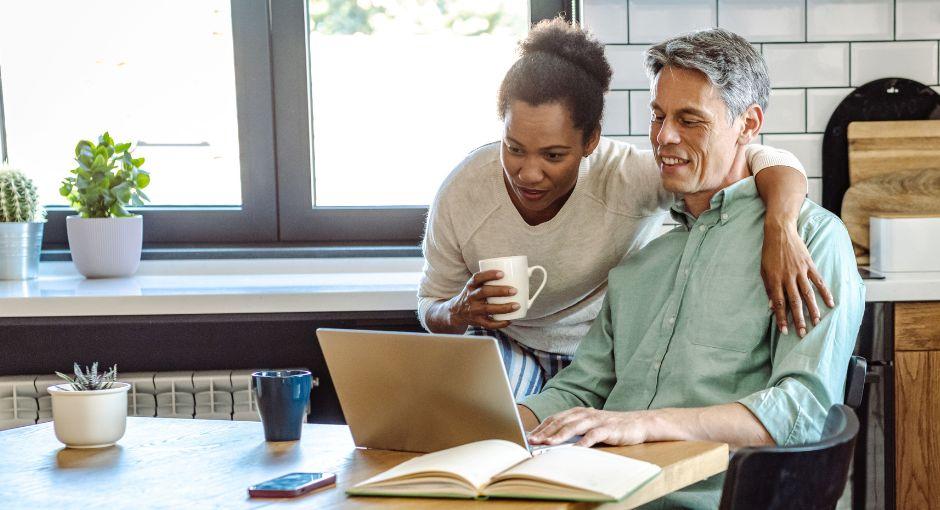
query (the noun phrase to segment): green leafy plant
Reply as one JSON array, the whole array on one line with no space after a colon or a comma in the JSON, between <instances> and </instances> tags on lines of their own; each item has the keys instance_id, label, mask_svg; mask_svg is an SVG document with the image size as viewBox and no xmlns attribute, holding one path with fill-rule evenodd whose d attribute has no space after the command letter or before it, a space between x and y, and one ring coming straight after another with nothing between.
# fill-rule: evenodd
<instances>
[{"instance_id":1,"label":"green leafy plant","mask_svg":"<svg viewBox=\"0 0 940 510\"><path fill-rule=\"evenodd\" d=\"M84 373L78 363L74 363L74 378L57 371L54 373L68 382L74 391L87 391L107 389L111 388L116 381L117 377L117 366L116 364L106 372L98 374L98 363L94 362L90 369L86 366Z\"/></svg>"},{"instance_id":2,"label":"green leafy plant","mask_svg":"<svg viewBox=\"0 0 940 510\"><path fill-rule=\"evenodd\" d=\"M150 174L140 168L145 162L144 158L133 158L131 154L131 142L115 144L110 134L106 132L98 138L97 144L87 140L79 141L75 148L75 160L79 165L69 172L74 175L64 179L59 193L68 199L72 207L84 218L128 217L133 215L125 208L131 205L139 207L150 199L141 191L150 183Z\"/></svg>"},{"instance_id":3,"label":"green leafy plant","mask_svg":"<svg viewBox=\"0 0 940 510\"><path fill-rule=\"evenodd\" d=\"M40 204L37 191L33 181L18 170L8 169L0 169L0 222L38 222L45 221L45 210Z\"/></svg>"}]
</instances>

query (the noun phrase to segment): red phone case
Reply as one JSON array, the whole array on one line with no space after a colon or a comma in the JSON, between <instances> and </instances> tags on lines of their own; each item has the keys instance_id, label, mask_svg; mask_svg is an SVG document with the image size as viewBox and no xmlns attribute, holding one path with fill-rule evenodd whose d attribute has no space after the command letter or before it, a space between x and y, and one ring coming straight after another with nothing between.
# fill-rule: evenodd
<instances>
[{"instance_id":1,"label":"red phone case","mask_svg":"<svg viewBox=\"0 0 940 510\"><path fill-rule=\"evenodd\" d=\"M249 497L276 498L286 498L299 496L318 488L330 485L336 482L336 477L335 473L322 473L323 477L295 489L257 489L253 486L248 488ZM271 480L264 482L265 484Z\"/></svg>"}]
</instances>

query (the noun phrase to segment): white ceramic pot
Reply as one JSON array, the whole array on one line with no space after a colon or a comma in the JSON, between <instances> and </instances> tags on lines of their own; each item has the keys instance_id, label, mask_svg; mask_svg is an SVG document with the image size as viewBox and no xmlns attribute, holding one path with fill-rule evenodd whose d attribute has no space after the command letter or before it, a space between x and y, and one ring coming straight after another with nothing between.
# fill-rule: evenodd
<instances>
[{"instance_id":1,"label":"white ceramic pot","mask_svg":"<svg viewBox=\"0 0 940 510\"><path fill-rule=\"evenodd\" d=\"M66 217L68 239L72 259L78 271L88 278L124 277L133 275L139 266L142 246L142 215L124 218L83 218L76 216Z\"/></svg>"},{"instance_id":2,"label":"white ceramic pot","mask_svg":"<svg viewBox=\"0 0 940 510\"><path fill-rule=\"evenodd\" d=\"M114 445L125 433L127 410L127 393L130 387L129 383L115 382L111 389L84 391L74 391L68 383L51 386L47 389L51 396L54 431L58 440L71 448L96 448Z\"/></svg>"}]
</instances>

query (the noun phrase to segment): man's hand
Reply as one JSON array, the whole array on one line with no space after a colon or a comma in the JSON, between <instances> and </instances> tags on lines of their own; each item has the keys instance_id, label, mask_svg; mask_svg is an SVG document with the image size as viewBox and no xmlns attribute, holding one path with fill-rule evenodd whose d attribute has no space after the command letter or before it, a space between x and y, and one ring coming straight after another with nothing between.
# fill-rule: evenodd
<instances>
[{"instance_id":1,"label":"man's hand","mask_svg":"<svg viewBox=\"0 0 940 510\"><path fill-rule=\"evenodd\" d=\"M549 417L530 433L529 442L534 445L555 445L563 443L572 437L579 435L583 436L575 445L589 447L599 443L603 443L614 446L623 446L644 443L647 439L645 411L623 412L606 411L583 407L570 409Z\"/></svg>"},{"instance_id":2,"label":"man's hand","mask_svg":"<svg viewBox=\"0 0 940 510\"><path fill-rule=\"evenodd\" d=\"M769 306L773 309L778 327L783 334L788 334L787 321L787 310L788 306L798 334L801 338L806 335L807 324L803 314L803 303L805 301L813 326L819 323L821 315L815 299L813 288L814 284L823 299L830 308L836 306L831 293L818 272L816 266L795 226L791 224L776 224L768 221L765 225L765 234L762 251L761 273L769 300Z\"/></svg>"}]
</instances>

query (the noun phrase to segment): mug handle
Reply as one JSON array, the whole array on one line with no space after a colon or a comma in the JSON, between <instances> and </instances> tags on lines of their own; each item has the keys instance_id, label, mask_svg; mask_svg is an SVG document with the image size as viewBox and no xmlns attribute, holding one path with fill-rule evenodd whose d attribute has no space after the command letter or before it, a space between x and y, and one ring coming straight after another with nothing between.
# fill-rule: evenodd
<instances>
[{"instance_id":1,"label":"mug handle","mask_svg":"<svg viewBox=\"0 0 940 510\"><path fill-rule=\"evenodd\" d=\"M537 290L532 296L529 300L527 305L527 309L531 307L533 303L543 289L547 281L547 271L541 266L534 266L529 268L528 269L528 277L532 278L531 277L534 271L538 270L542 271L543 275L543 280Z\"/></svg>"}]
</instances>

